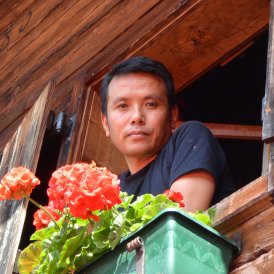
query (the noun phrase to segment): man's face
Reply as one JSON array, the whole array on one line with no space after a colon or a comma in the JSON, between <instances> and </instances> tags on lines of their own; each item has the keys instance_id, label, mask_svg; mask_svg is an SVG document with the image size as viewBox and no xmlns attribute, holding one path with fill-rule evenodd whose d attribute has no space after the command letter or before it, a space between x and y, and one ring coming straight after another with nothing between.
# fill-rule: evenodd
<instances>
[{"instance_id":1,"label":"man's face","mask_svg":"<svg viewBox=\"0 0 274 274\"><path fill-rule=\"evenodd\" d=\"M112 79L109 85L108 91L107 116L102 115L102 122L107 136L109 136L116 147L125 157L141 158L155 158L171 134L171 120L175 121L177 117L177 109L170 114L164 82L160 79L149 74L143 73L133 73L125 75L117 76Z\"/></svg>"}]
</instances>

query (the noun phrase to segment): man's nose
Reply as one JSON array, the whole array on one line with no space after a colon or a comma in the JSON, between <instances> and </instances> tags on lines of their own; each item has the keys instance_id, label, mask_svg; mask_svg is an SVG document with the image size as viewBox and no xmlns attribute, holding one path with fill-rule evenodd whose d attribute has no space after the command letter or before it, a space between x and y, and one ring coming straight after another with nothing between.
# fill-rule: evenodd
<instances>
[{"instance_id":1,"label":"man's nose","mask_svg":"<svg viewBox=\"0 0 274 274\"><path fill-rule=\"evenodd\" d=\"M141 107L135 107L133 110L133 111L131 119L131 124L142 124L146 121L145 120L144 114Z\"/></svg>"}]
</instances>

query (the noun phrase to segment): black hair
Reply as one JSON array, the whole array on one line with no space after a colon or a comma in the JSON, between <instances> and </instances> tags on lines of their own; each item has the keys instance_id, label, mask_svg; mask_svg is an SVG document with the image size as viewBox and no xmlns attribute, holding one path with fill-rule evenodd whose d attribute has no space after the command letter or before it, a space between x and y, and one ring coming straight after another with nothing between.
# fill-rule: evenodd
<instances>
[{"instance_id":1,"label":"black hair","mask_svg":"<svg viewBox=\"0 0 274 274\"><path fill-rule=\"evenodd\" d=\"M107 106L108 88L111 81L115 76L124 75L131 73L139 72L148 73L156 76L163 80L165 84L167 97L170 110L172 109L175 104L175 95L174 84L172 76L165 66L161 63L147 57L140 56L138 57L134 57L121 62L113 66L111 70L104 76L100 89L101 105L101 110L104 115L108 114L107 113Z\"/></svg>"}]
</instances>

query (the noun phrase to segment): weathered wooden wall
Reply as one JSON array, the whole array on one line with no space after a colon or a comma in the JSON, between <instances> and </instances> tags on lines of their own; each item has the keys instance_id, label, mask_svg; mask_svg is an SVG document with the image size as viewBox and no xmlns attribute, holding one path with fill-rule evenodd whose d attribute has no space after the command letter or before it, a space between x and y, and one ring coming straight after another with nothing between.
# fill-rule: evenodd
<instances>
[{"instance_id":1,"label":"weathered wooden wall","mask_svg":"<svg viewBox=\"0 0 274 274\"><path fill-rule=\"evenodd\" d=\"M85 81L97 90L102 76L110 65L128 56L140 54L148 55L166 63L175 77L175 82L178 89L183 87L213 66L223 62L250 43L252 39L267 27L269 15L269 0L177 0L173 1L141 0L59 0L37 1L31 0L19 1L1 1L0 6L0 115L1 119L0 128L0 151L2 150L24 115L30 108L48 81L53 78L56 82L57 87L54 97L53 107L57 109L64 109L69 103L70 96L75 80L84 75Z\"/></svg>"},{"instance_id":2,"label":"weathered wooden wall","mask_svg":"<svg viewBox=\"0 0 274 274\"><path fill-rule=\"evenodd\" d=\"M215 228L230 238L236 240L241 244L241 254L232 262L230 274L251 274L255 273L272 274L274 267L274 227L273 216L274 212L273 201L273 188L269 189L268 176L266 175L259 178L222 201L215 206L217 215L216 217Z\"/></svg>"}]
</instances>

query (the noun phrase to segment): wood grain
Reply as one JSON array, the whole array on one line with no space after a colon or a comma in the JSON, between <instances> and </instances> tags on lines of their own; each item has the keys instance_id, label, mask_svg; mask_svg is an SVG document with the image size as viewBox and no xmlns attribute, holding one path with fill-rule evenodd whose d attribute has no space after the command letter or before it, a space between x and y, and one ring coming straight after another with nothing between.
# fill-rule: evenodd
<instances>
[{"instance_id":1,"label":"wood grain","mask_svg":"<svg viewBox=\"0 0 274 274\"><path fill-rule=\"evenodd\" d=\"M85 137L85 141L83 145L82 154L81 159L88 163L92 160L96 161L97 165L102 166L107 166L113 173L118 174L123 171L127 170L127 166L123 156L112 144L109 138L105 134L104 130L101 124L100 111L100 101L98 93L93 92L92 104L91 104L87 126L87 131L84 133Z\"/></svg>"},{"instance_id":2,"label":"wood grain","mask_svg":"<svg viewBox=\"0 0 274 274\"><path fill-rule=\"evenodd\" d=\"M273 206L272 202L273 200L273 190L268 190L267 174L264 176L260 177L237 191L214 206L216 210L216 218L214 226L217 230L223 233L242 223L268 208Z\"/></svg>"},{"instance_id":3,"label":"wood grain","mask_svg":"<svg viewBox=\"0 0 274 274\"><path fill-rule=\"evenodd\" d=\"M228 1L224 0L216 1L197 0L181 1L177 0L172 2L151 0L117 1L104 0L90 1L86 0L56 1L50 0L41 2L28 0L26 6L25 1L18 1L16 8L13 4L5 6L8 8L3 24L2 38L9 34L12 39L10 46L6 48L1 56L0 91L0 150L2 150L6 142L14 132L23 115L33 104L46 84L51 79L55 79L57 86L53 104L58 109L64 108L69 101L74 83L80 73L87 73L85 80L96 91L105 71L114 63L132 55L143 54L153 57L165 63L171 70L175 77L176 87L181 88L218 63L223 62L256 36L267 26L269 17L269 0L252 0ZM26 25L28 12L31 12L31 17ZM23 32L19 31L23 25ZM4 43L2 39L0 45Z\"/></svg>"},{"instance_id":4,"label":"wood grain","mask_svg":"<svg viewBox=\"0 0 274 274\"><path fill-rule=\"evenodd\" d=\"M269 18L269 5L270 1L263 1L259 0L253 1L237 1L202 1L195 11L187 13L178 21L167 29L160 35L155 42L142 51L142 54L158 59L164 62L170 70L174 78L176 89L181 90L207 71L227 59L241 48L244 48L246 44L250 44L250 41L267 26Z\"/></svg>"},{"instance_id":5,"label":"wood grain","mask_svg":"<svg viewBox=\"0 0 274 274\"><path fill-rule=\"evenodd\" d=\"M255 260L231 271L230 274L273 274L274 264L274 249L272 249L272 250L267 253L266 253L259 257Z\"/></svg>"},{"instance_id":6,"label":"wood grain","mask_svg":"<svg viewBox=\"0 0 274 274\"><path fill-rule=\"evenodd\" d=\"M263 110L263 140L267 143L274 142L274 76L273 72L274 68L274 16L274 1L271 0L270 19L269 28L269 33L267 63L267 68L266 85L264 101ZM274 156L272 154L271 161L273 161Z\"/></svg>"},{"instance_id":7,"label":"wood grain","mask_svg":"<svg viewBox=\"0 0 274 274\"><path fill-rule=\"evenodd\" d=\"M253 266L256 266L255 269L257 268L256 264L256 260L261 257L266 255L274 249L274 220L273 222L274 206L268 208L261 212L259 212L250 219L226 233L229 238L233 238L234 235L239 235L242 243L242 247L240 255L236 258L234 260L231 266L231 269L239 268L241 266L250 264L252 262ZM263 269L264 265L261 260L261 266L259 269ZM266 273L264 272L258 272L261 273ZM273 266L273 260L272 263Z\"/></svg>"},{"instance_id":8,"label":"wood grain","mask_svg":"<svg viewBox=\"0 0 274 274\"><path fill-rule=\"evenodd\" d=\"M39 156L42 143L41 140L43 138L53 93L54 85L51 81L46 87L41 95L30 111L27 114L13 137L4 149L0 167L0 178L2 178L7 171L16 166L24 166L35 172ZM27 200L21 199L22 200L6 201L0 201L0 273L7 274L12 273L12 271L17 251L26 214Z\"/></svg>"},{"instance_id":9,"label":"wood grain","mask_svg":"<svg viewBox=\"0 0 274 274\"><path fill-rule=\"evenodd\" d=\"M204 124L205 126L209 128L213 135L217 138L237 139L246 140L262 140L262 127L260 126L243 125L229 124L206 123L205 123ZM175 127L179 127L182 123L183 125L183 121L176 121Z\"/></svg>"}]
</instances>

